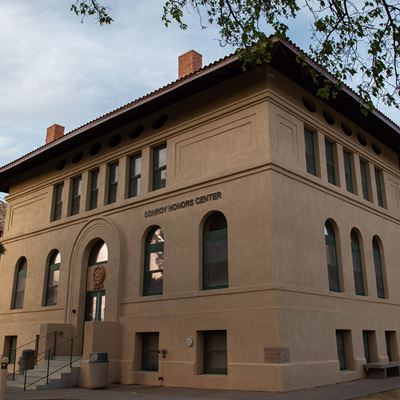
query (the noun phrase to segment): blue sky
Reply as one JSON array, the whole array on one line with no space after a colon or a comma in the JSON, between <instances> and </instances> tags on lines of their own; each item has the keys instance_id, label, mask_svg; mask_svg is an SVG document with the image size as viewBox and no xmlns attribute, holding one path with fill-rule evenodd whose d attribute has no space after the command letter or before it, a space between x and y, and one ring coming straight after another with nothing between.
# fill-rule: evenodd
<instances>
[{"instance_id":1,"label":"blue sky","mask_svg":"<svg viewBox=\"0 0 400 400\"><path fill-rule=\"evenodd\" d=\"M181 31L175 24L166 29L161 20L163 0L102 0L104 4L109 5L114 22L111 26L101 27L89 18L82 24L78 18L68 10L73 0L0 0L0 47L2 55L0 63L0 166L10 162L44 143L46 128L54 123L65 126L67 132L97 117L176 79L177 75L177 56L193 48L203 55L204 65L232 52L232 48L220 48L218 40L218 31L214 28L202 29L196 16L189 17L189 30ZM289 33L291 38L305 50L307 47L307 21L300 17ZM399 124L400 120L399 112L382 108L385 113Z\"/></svg>"}]
</instances>

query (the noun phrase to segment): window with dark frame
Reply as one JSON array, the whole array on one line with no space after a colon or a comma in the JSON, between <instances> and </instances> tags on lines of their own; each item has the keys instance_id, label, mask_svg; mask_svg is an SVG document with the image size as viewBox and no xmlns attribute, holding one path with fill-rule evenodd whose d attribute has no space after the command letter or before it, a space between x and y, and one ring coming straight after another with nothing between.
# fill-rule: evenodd
<instances>
[{"instance_id":1,"label":"window with dark frame","mask_svg":"<svg viewBox=\"0 0 400 400\"><path fill-rule=\"evenodd\" d=\"M14 289L12 305L11 309L19 309L23 308L24 301L24 297L26 281L27 267L27 263L26 258L23 258L18 262L16 271Z\"/></svg>"},{"instance_id":2,"label":"window with dark frame","mask_svg":"<svg viewBox=\"0 0 400 400\"><path fill-rule=\"evenodd\" d=\"M72 192L71 197L70 216L71 216L79 214L80 208L81 193L82 185L82 176L78 176L72 179Z\"/></svg>"},{"instance_id":3,"label":"window with dark frame","mask_svg":"<svg viewBox=\"0 0 400 400\"><path fill-rule=\"evenodd\" d=\"M325 140L325 146L326 160L327 172L328 182L334 185L338 184L337 183L336 178L336 165L334 151L334 145L331 141Z\"/></svg>"},{"instance_id":4,"label":"window with dark frame","mask_svg":"<svg viewBox=\"0 0 400 400\"><path fill-rule=\"evenodd\" d=\"M331 291L340 292L339 266L338 265L337 251L336 240L335 232L331 223L328 220L325 224L324 230L326 249L327 265L328 269L329 289Z\"/></svg>"},{"instance_id":5,"label":"window with dark frame","mask_svg":"<svg viewBox=\"0 0 400 400\"><path fill-rule=\"evenodd\" d=\"M165 143L164 145L154 148L153 149L153 171L152 189L155 190L166 187L167 160L167 147Z\"/></svg>"},{"instance_id":6,"label":"window with dark frame","mask_svg":"<svg viewBox=\"0 0 400 400\"><path fill-rule=\"evenodd\" d=\"M227 333L224 329L219 331L203 331L203 340L204 358L203 362L204 368L204 374L227 374Z\"/></svg>"},{"instance_id":7,"label":"window with dark frame","mask_svg":"<svg viewBox=\"0 0 400 400\"><path fill-rule=\"evenodd\" d=\"M307 172L311 174L316 176L317 174L316 165L315 144L315 134L307 129L305 129L304 132L305 145L306 167Z\"/></svg>"},{"instance_id":8,"label":"window with dark frame","mask_svg":"<svg viewBox=\"0 0 400 400\"><path fill-rule=\"evenodd\" d=\"M397 357L396 357L395 353L396 333L395 331L385 331L385 338L387 354L389 362L395 361Z\"/></svg>"},{"instance_id":9,"label":"window with dark frame","mask_svg":"<svg viewBox=\"0 0 400 400\"><path fill-rule=\"evenodd\" d=\"M370 336L368 331L364 331L362 332L363 338L364 356L365 356L366 363L371 363L371 359L370 342Z\"/></svg>"},{"instance_id":10,"label":"window with dark frame","mask_svg":"<svg viewBox=\"0 0 400 400\"><path fill-rule=\"evenodd\" d=\"M129 198L134 197L140 194L141 174L141 166L142 158L140 154L134 156L129 158L129 175L128 196Z\"/></svg>"},{"instance_id":11,"label":"window with dark frame","mask_svg":"<svg viewBox=\"0 0 400 400\"><path fill-rule=\"evenodd\" d=\"M116 162L108 165L108 193L107 204L111 204L117 201L117 197L119 173L119 164L120 163Z\"/></svg>"},{"instance_id":12,"label":"window with dark frame","mask_svg":"<svg viewBox=\"0 0 400 400\"><path fill-rule=\"evenodd\" d=\"M353 193L354 193L354 179L353 166L350 153L346 151L343 152L344 160L344 166L345 174L346 188L348 192Z\"/></svg>"},{"instance_id":13,"label":"window with dark frame","mask_svg":"<svg viewBox=\"0 0 400 400\"><path fill-rule=\"evenodd\" d=\"M360 165L361 179L363 198L366 200L370 201L369 187L368 170L368 166L366 161L362 160L360 160Z\"/></svg>"},{"instance_id":14,"label":"window with dark frame","mask_svg":"<svg viewBox=\"0 0 400 400\"><path fill-rule=\"evenodd\" d=\"M148 233L145 244L145 260L144 271L143 294L144 296L159 295L163 293L164 258L164 234L162 229L158 226L152 228Z\"/></svg>"},{"instance_id":15,"label":"window with dark frame","mask_svg":"<svg viewBox=\"0 0 400 400\"><path fill-rule=\"evenodd\" d=\"M98 195L99 189L98 185L99 175L99 169L97 169L90 172L89 181L90 179L89 200L89 210L92 210L97 208L98 204Z\"/></svg>"},{"instance_id":16,"label":"window with dark frame","mask_svg":"<svg viewBox=\"0 0 400 400\"><path fill-rule=\"evenodd\" d=\"M383 270L381 252L381 247L377 238L375 236L373 239L373 253L375 272L377 288L377 294L379 298L386 298L385 291L384 279Z\"/></svg>"},{"instance_id":17,"label":"window with dark frame","mask_svg":"<svg viewBox=\"0 0 400 400\"><path fill-rule=\"evenodd\" d=\"M142 333L141 336L142 341L141 364L141 371L158 371L159 367L159 333L152 332L150 333Z\"/></svg>"},{"instance_id":18,"label":"window with dark frame","mask_svg":"<svg viewBox=\"0 0 400 400\"><path fill-rule=\"evenodd\" d=\"M376 168L375 169L375 178L376 182L377 198L378 204L380 207L384 207L383 187L383 175L382 171Z\"/></svg>"},{"instance_id":19,"label":"window with dark frame","mask_svg":"<svg viewBox=\"0 0 400 400\"><path fill-rule=\"evenodd\" d=\"M346 370L347 368L346 350L345 343L345 331L341 330L336 330L336 335L337 351L340 370Z\"/></svg>"},{"instance_id":20,"label":"window with dark frame","mask_svg":"<svg viewBox=\"0 0 400 400\"><path fill-rule=\"evenodd\" d=\"M352 252L353 270L355 285L355 294L365 296L365 291L363 273L362 257L361 253L360 242L357 232L353 229L351 232L351 248Z\"/></svg>"},{"instance_id":21,"label":"window with dark frame","mask_svg":"<svg viewBox=\"0 0 400 400\"><path fill-rule=\"evenodd\" d=\"M215 212L208 217L204 224L203 233L203 290L221 288L225 288L229 286L228 266L228 251L227 228L227 222L225 216L220 212Z\"/></svg>"},{"instance_id":22,"label":"window with dark frame","mask_svg":"<svg viewBox=\"0 0 400 400\"><path fill-rule=\"evenodd\" d=\"M45 305L47 306L56 305L57 303L59 282L60 271L60 267L61 259L59 251L54 251L50 258L48 266L46 288L46 294Z\"/></svg>"},{"instance_id":23,"label":"window with dark frame","mask_svg":"<svg viewBox=\"0 0 400 400\"><path fill-rule=\"evenodd\" d=\"M63 197L64 185L65 184L61 183L54 186L54 196L53 217L53 221L55 221L61 219L62 215L63 201Z\"/></svg>"},{"instance_id":24,"label":"window with dark frame","mask_svg":"<svg viewBox=\"0 0 400 400\"><path fill-rule=\"evenodd\" d=\"M16 360L17 342L17 336L5 336L5 355L6 353L9 360L9 364L15 364Z\"/></svg>"}]
</instances>

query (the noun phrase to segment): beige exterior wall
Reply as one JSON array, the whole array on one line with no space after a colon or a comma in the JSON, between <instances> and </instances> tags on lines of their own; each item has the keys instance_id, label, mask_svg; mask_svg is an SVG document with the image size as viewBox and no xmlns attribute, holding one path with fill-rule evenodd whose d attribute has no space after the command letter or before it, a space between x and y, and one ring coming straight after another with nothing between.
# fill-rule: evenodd
<instances>
[{"instance_id":1,"label":"beige exterior wall","mask_svg":"<svg viewBox=\"0 0 400 400\"><path fill-rule=\"evenodd\" d=\"M393 318L400 304L399 281L396 271L400 211L398 156L379 142L382 154L377 156L370 147L377 140L314 98L318 110L312 114L303 107L302 96L311 96L274 70L247 73L102 137L102 151L93 157L88 154L91 143L22 175L10 190L5 241L7 252L1 260L0 339L16 335L20 345L56 329L64 331L60 341L77 334L74 352L79 355L83 346L82 386L87 380L88 357L91 351L108 351L110 359L110 381L158 385L282 391L343 381L363 377L362 330L376 330L378 360L387 360L384 330L399 331L400 323ZM202 228L205 218L213 211L221 211L228 221L229 288L202 291ZM96 239L104 240L108 247L105 321L83 323L89 250ZM165 267L163 295L142 297L145 234L155 224L163 228L165 236ZM227 330L228 374L224 375L203 374L200 331ZM328 218L336 224L343 293L329 292L323 227ZM140 371L140 347L138 332L160 332L159 348L167 350L165 358L160 356L158 372ZM361 233L367 296L355 296L349 233L354 226ZM57 305L44 307L47 262L53 249L61 252L61 273ZM167 188L151 191L152 147L167 143ZM378 299L371 244L374 234L382 241L388 299ZM24 306L22 310L10 310L14 287L16 263L24 255L28 264ZM142 156L141 195L127 199L127 157L140 152ZM305 163L304 126L315 131L317 136L318 176L307 174ZM121 167L117 203L105 206L107 165L118 160ZM339 368L335 333L337 329L351 330L349 369L341 372ZM325 162L324 136L335 143L339 187L328 183ZM86 212L89 170L100 168L99 207ZM198 199L211 193L222 193L214 200L146 218L146 212L190 199ZM343 148L353 151L357 192L353 194L346 192L343 164ZM68 217L71 178L81 174L83 185L80 214ZM358 157L369 162L372 202L362 199ZM54 184L64 182L63 214L61 220L51 222ZM385 189L385 209L377 205L373 165L383 170ZM133 141L127 134L140 122L146 126L143 135ZM151 123L162 114L168 114L168 122L159 130L151 129ZM111 150L106 144L115 133L122 134L122 142ZM335 126L328 125L320 113L324 108L336 118ZM347 137L339 128L342 121L353 127L353 137ZM368 144L365 148L357 141L356 132L367 137ZM80 151L84 151L82 161L73 165L70 160ZM69 162L61 172L54 168L63 158ZM187 345L187 338L193 338L193 347Z\"/></svg>"}]
</instances>

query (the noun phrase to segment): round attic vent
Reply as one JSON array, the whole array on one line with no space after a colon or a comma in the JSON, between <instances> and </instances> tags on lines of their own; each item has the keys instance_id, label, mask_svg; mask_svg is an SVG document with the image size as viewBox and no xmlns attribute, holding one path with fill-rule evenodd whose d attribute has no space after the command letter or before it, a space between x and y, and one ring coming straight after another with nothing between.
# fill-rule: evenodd
<instances>
[{"instance_id":1,"label":"round attic vent","mask_svg":"<svg viewBox=\"0 0 400 400\"><path fill-rule=\"evenodd\" d=\"M112 148L117 146L121 141L121 134L114 134L109 141L108 145Z\"/></svg>"},{"instance_id":2,"label":"round attic vent","mask_svg":"<svg viewBox=\"0 0 400 400\"><path fill-rule=\"evenodd\" d=\"M373 143L372 146L372 148L375 153L375 154L380 155L382 154L382 152L380 148L377 144Z\"/></svg>"},{"instance_id":3,"label":"round attic vent","mask_svg":"<svg viewBox=\"0 0 400 400\"><path fill-rule=\"evenodd\" d=\"M92 156L96 155L97 154L98 154L101 149L101 147L102 147L100 143L96 143L92 145L89 150L89 154Z\"/></svg>"},{"instance_id":4,"label":"round attic vent","mask_svg":"<svg viewBox=\"0 0 400 400\"><path fill-rule=\"evenodd\" d=\"M80 152L76 154L72 159L72 163L76 164L77 163L82 160L83 156L83 152Z\"/></svg>"},{"instance_id":5,"label":"round attic vent","mask_svg":"<svg viewBox=\"0 0 400 400\"><path fill-rule=\"evenodd\" d=\"M357 134L357 138L359 142L362 146L366 146L367 144L367 139L362 135L361 134Z\"/></svg>"},{"instance_id":6,"label":"round attic vent","mask_svg":"<svg viewBox=\"0 0 400 400\"><path fill-rule=\"evenodd\" d=\"M63 169L64 168L66 164L66 160L64 159L56 163L55 168L55 169L59 171Z\"/></svg>"},{"instance_id":7,"label":"round attic vent","mask_svg":"<svg viewBox=\"0 0 400 400\"><path fill-rule=\"evenodd\" d=\"M137 126L129 133L129 137L133 138L137 138L138 137L143 133L144 129L144 125L142 124L141 124Z\"/></svg>"},{"instance_id":8,"label":"round attic vent","mask_svg":"<svg viewBox=\"0 0 400 400\"><path fill-rule=\"evenodd\" d=\"M168 119L168 117L165 113L165 115L163 115L158 118L153 122L152 127L154 129L158 129L165 125Z\"/></svg>"},{"instance_id":9,"label":"round attic vent","mask_svg":"<svg viewBox=\"0 0 400 400\"><path fill-rule=\"evenodd\" d=\"M322 113L325 120L329 125L333 125L335 124L335 120L333 116L327 111L323 110L323 112Z\"/></svg>"},{"instance_id":10,"label":"round attic vent","mask_svg":"<svg viewBox=\"0 0 400 400\"><path fill-rule=\"evenodd\" d=\"M341 123L341 127L343 132L348 136L352 136L352 130L350 126L344 123Z\"/></svg>"},{"instance_id":11,"label":"round attic vent","mask_svg":"<svg viewBox=\"0 0 400 400\"><path fill-rule=\"evenodd\" d=\"M313 113L316 111L316 107L314 102L309 98L307 97L303 97L302 100L304 107L309 111Z\"/></svg>"}]
</instances>

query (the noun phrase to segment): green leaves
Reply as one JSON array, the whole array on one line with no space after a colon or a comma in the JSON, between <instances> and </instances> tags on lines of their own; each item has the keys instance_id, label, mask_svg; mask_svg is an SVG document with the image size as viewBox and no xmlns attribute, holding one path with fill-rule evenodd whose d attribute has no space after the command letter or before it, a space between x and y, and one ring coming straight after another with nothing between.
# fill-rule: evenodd
<instances>
[{"instance_id":1,"label":"green leaves","mask_svg":"<svg viewBox=\"0 0 400 400\"><path fill-rule=\"evenodd\" d=\"M98 0L76 0L74 4L72 4L70 10L76 14L76 15L81 16L82 23L86 16L94 16L97 20L100 25L111 24L113 20L107 11L107 8L101 5Z\"/></svg>"},{"instance_id":2,"label":"green leaves","mask_svg":"<svg viewBox=\"0 0 400 400\"><path fill-rule=\"evenodd\" d=\"M184 20L185 14L194 12L198 15L202 28L215 23L219 28L220 45L233 47L243 62L244 69L249 65L269 62L271 58L272 44L267 31L272 31L275 37L286 39L290 24L301 14L301 18L311 21L309 56L340 81L356 86L358 94L369 109L381 101L390 106L400 107L400 0L367 0L363 2L346 0L165 0L162 18L166 26L174 22L182 29L188 29ZM112 22L106 8L100 5L98 0L76 0L70 10L83 17L95 16L100 24L108 24ZM335 96L340 85L328 84L323 76L315 76L315 71L305 67L305 73L313 74L312 78L318 85L317 95L326 100Z\"/></svg>"}]
</instances>

